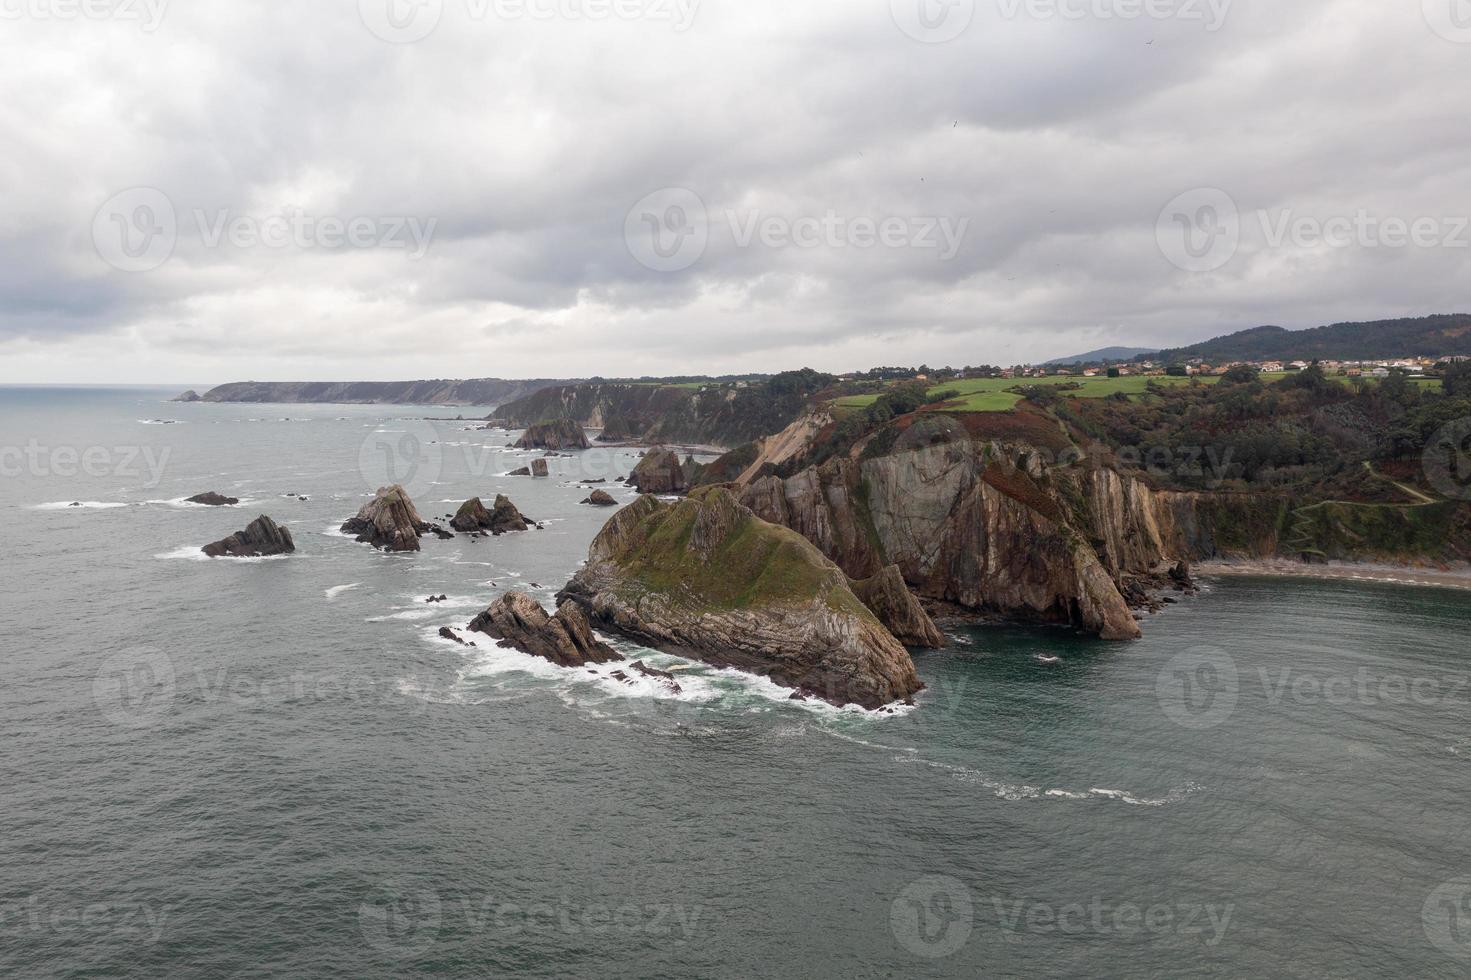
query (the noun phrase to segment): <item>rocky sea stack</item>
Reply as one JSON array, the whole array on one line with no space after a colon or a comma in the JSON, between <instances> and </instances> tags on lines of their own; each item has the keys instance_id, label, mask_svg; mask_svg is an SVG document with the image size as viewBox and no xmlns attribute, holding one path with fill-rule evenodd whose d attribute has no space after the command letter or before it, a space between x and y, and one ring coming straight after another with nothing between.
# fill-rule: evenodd
<instances>
[{"instance_id":1,"label":"rocky sea stack","mask_svg":"<svg viewBox=\"0 0 1471 980\"><path fill-rule=\"evenodd\" d=\"M394 552L420 551L419 538L421 534L436 532L434 526L422 520L410 498L401 485L379 488L374 499L363 506L355 517L345 522L341 528L342 532L354 535L359 543L369 543L374 547Z\"/></svg>"},{"instance_id":2,"label":"rocky sea stack","mask_svg":"<svg viewBox=\"0 0 1471 980\"><path fill-rule=\"evenodd\" d=\"M189 390L172 400L175 402L192 403L202 401L201 397L195 390Z\"/></svg>"},{"instance_id":3,"label":"rocky sea stack","mask_svg":"<svg viewBox=\"0 0 1471 980\"><path fill-rule=\"evenodd\" d=\"M582 501L583 504L602 507L614 507L618 506L618 501L605 491L599 489L593 491L590 496Z\"/></svg>"},{"instance_id":4,"label":"rocky sea stack","mask_svg":"<svg viewBox=\"0 0 1471 980\"><path fill-rule=\"evenodd\" d=\"M515 446L521 449L543 449L559 451L586 449L590 446L583 428L579 422L569 418L538 422L529 427Z\"/></svg>"},{"instance_id":5,"label":"rocky sea stack","mask_svg":"<svg viewBox=\"0 0 1471 980\"><path fill-rule=\"evenodd\" d=\"M649 451L640 461L629 478L629 484L645 494L680 494L689 492L691 484L690 478L675 451L663 448L656 448Z\"/></svg>"},{"instance_id":6,"label":"rocky sea stack","mask_svg":"<svg viewBox=\"0 0 1471 980\"><path fill-rule=\"evenodd\" d=\"M586 615L575 603L563 602L554 616L549 616L536 601L519 592L509 592L495 600L490 607L469 625L469 630L486 634L498 640L501 647L514 648L564 667L580 667L590 663L620 662L624 658L594 636Z\"/></svg>"},{"instance_id":7,"label":"rocky sea stack","mask_svg":"<svg viewBox=\"0 0 1471 980\"><path fill-rule=\"evenodd\" d=\"M289 530L277 524L267 516L261 515L245 529L217 542L205 546L202 550L209 557L258 557L293 553L295 549L293 538Z\"/></svg>"},{"instance_id":8,"label":"rocky sea stack","mask_svg":"<svg viewBox=\"0 0 1471 980\"><path fill-rule=\"evenodd\" d=\"M187 502L199 505L216 507L227 506L234 506L239 504L239 499L225 496L216 492L206 492L187 498Z\"/></svg>"},{"instance_id":9,"label":"rocky sea stack","mask_svg":"<svg viewBox=\"0 0 1471 980\"><path fill-rule=\"evenodd\" d=\"M613 516L592 544L587 563L558 597L582 605L594 625L625 634L648 646L763 675L806 696L873 709L907 699L922 688L909 653L852 591L846 576L801 535L759 519L726 489L700 488L689 499L669 504L647 495Z\"/></svg>"},{"instance_id":10,"label":"rocky sea stack","mask_svg":"<svg viewBox=\"0 0 1471 980\"><path fill-rule=\"evenodd\" d=\"M529 530L529 524L513 503L505 495L498 495L491 510L486 509L480 498L473 498L462 505L450 524L454 530L466 533L483 532L498 536L505 533Z\"/></svg>"}]
</instances>

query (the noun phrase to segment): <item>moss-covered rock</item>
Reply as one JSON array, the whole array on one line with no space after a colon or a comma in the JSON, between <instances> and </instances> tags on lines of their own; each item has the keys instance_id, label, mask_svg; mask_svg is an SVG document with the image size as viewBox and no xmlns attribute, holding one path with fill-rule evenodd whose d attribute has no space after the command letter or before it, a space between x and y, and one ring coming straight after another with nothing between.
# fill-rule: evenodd
<instances>
[{"instance_id":1,"label":"moss-covered rock","mask_svg":"<svg viewBox=\"0 0 1471 980\"><path fill-rule=\"evenodd\" d=\"M778 683L831 702L875 708L910 697L922 687L907 651L853 592L845 575L800 534L759 519L727 490L717 487L697 489L687 500L669 504L647 494L614 516L591 545L588 562L559 597L581 603L595 624L627 634L648 645L768 676Z\"/></svg>"}]
</instances>

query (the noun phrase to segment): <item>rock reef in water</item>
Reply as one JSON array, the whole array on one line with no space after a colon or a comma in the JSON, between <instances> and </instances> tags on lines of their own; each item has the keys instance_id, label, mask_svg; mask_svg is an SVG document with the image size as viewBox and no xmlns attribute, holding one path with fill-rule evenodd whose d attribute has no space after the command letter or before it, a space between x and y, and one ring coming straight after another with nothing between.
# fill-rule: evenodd
<instances>
[{"instance_id":1,"label":"rock reef in water","mask_svg":"<svg viewBox=\"0 0 1471 980\"><path fill-rule=\"evenodd\" d=\"M379 488L374 499L363 506L355 517L348 520L341 527L342 532L354 535L359 543L368 543L377 548L392 552L420 551L419 535L429 533L443 533L420 517L412 501L401 485Z\"/></svg>"},{"instance_id":2,"label":"rock reef in water","mask_svg":"<svg viewBox=\"0 0 1471 980\"><path fill-rule=\"evenodd\" d=\"M259 557L295 553L295 545L289 529L276 524L269 516L259 515L247 528L220 541L209 544L202 549L203 553L211 557Z\"/></svg>"},{"instance_id":3,"label":"rock reef in water","mask_svg":"<svg viewBox=\"0 0 1471 980\"><path fill-rule=\"evenodd\" d=\"M907 699L922 688L909 653L852 591L846 575L806 540L791 530L760 520L725 488L701 488L686 500L669 504L647 494L615 515L591 545L588 562L558 597L581 605L596 626L623 633L651 647L766 676L784 686L839 705L854 704L873 709Z\"/></svg>"},{"instance_id":4,"label":"rock reef in water","mask_svg":"<svg viewBox=\"0 0 1471 980\"><path fill-rule=\"evenodd\" d=\"M580 667L590 663L620 662L624 658L606 644L596 639L586 616L576 604L563 602L554 616L548 616L539 603L522 593L510 591L497 599L468 626L470 631L483 633L498 640L501 647L513 648L564 667Z\"/></svg>"},{"instance_id":5,"label":"rock reef in water","mask_svg":"<svg viewBox=\"0 0 1471 980\"><path fill-rule=\"evenodd\" d=\"M579 449L586 449L590 446L583 428L577 421L569 418L564 418L536 423L529 427L515 446L521 449L543 449L561 451Z\"/></svg>"},{"instance_id":6,"label":"rock reef in water","mask_svg":"<svg viewBox=\"0 0 1471 980\"><path fill-rule=\"evenodd\" d=\"M206 492L187 498L187 502L200 505L217 507L224 506L232 506L240 504L238 498L230 497L214 492Z\"/></svg>"},{"instance_id":7,"label":"rock reef in water","mask_svg":"<svg viewBox=\"0 0 1471 980\"><path fill-rule=\"evenodd\" d=\"M462 505L450 524L454 530L466 533L483 532L498 536L504 533L526 531L529 527L528 522L511 501L504 495L498 495L491 510L486 509L480 498L473 498Z\"/></svg>"},{"instance_id":8,"label":"rock reef in water","mask_svg":"<svg viewBox=\"0 0 1471 980\"><path fill-rule=\"evenodd\" d=\"M583 504L602 507L614 507L618 506L618 501L605 491L599 489L592 492L590 496L582 501Z\"/></svg>"}]
</instances>

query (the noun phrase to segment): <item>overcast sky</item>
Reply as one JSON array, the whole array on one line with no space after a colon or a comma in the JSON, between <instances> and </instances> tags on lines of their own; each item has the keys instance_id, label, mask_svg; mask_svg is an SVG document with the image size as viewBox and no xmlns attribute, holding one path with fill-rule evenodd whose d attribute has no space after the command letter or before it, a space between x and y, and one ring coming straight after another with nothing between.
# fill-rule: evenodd
<instances>
[{"instance_id":1,"label":"overcast sky","mask_svg":"<svg viewBox=\"0 0 1471 980\"><path fill-rule=\"evenodd\" d=\"M1471 3L1460 0L585 0L263 0L0 0L0 382L108 382L602 376L1027 362L1112 344L1167 346L1267 322L1297 328L1343 320L1462 311L1471 255L1471 134L1464 102L1471 76Z\"/></svg>"}]
</instances>

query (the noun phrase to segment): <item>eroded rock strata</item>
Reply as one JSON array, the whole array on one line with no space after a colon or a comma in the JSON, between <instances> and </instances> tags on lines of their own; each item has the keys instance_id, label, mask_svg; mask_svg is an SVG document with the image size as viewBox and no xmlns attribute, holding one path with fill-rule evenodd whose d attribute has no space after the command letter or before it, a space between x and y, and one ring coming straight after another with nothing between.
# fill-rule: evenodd
<instances>
[{"instance_id":1,"label":"eroded rock strata","mask_svg":"<svg viewBox=\"0 0 1471 980\"><path fill-rule=\"evenodd\" d=\"M516 448L525 449L543 449L561 451L589 448L590 444L581 424L569 417L554 420L538 422L528 427L524 434L515 444Z\"/></svg>"},{"instance_id":2,"label":"eroded rock strata","mask_svg":"<svg viewBox=\"0 0 1471 980\"><path fill-rule=\"evenodd\" d=\"M452 528L463 533L483 532L498 536L505 533L525 531L529 528L528 522L506 495L497 495L492 509L487 509L478 497L465 502L450 522Z\"/></svg>"},{"instance_id":3,"label":"eroded rock strata","mask_svg":"<svg viewBox=\"0 0 1471 980\"><path fill-rule=\"evenodd\" d=\"M584 612L576 604L563 602L554 615L549 616L539 603L522 593L508 592L497 599L468 626L469 631L483 633L498 640L501 647L514 648L564 667L580 667L590 663L620 662L624 658L594 635Z\"/></svg>"},{"instance_id":4,"label":"eroded rock strata","mask_svg":"<svg viewBox=\"0 0 1471 980\"><path fill-rule=\"evenodd\" d=\"M261 515L248 525L245 529L219 541L204 546L203 553L211 557L259 557L294 553L296 547L289 529L276 524L269 516Z\"/></svg>"},{"instance_id":5,"label":"eroded rock strata","mask_svg":"<svg viewBox=\"0 0 1471 980\"><path fill-rule=\"evenodd\" d=\"M374 547L393 552L420 551L419 535L443 532L420 517L412 501L401 485L379 488L373 500L364 505L355 517L348 520L341 527L341 532L353 535L359 543L369 543Z\"/></svg>"},{"instance_id":6,"label":"eroded rock strata","mask_svg":"<svg viewBox=\"0 0 1471 980\"><path fill-rule=\"evenodd\" d=\"M582 605L595 625L633 637L648 646L767 676L780 684L835 703L875 708L907 699L922 688L907 650L854 594L844 573L804 538L790 530L759 519L724 487L698 489L690 498L670 504L646 494L614 516L591 545L588 561L558 597Z\"/></svg>"}]
</instances>

